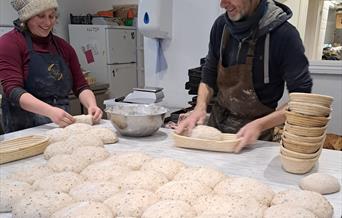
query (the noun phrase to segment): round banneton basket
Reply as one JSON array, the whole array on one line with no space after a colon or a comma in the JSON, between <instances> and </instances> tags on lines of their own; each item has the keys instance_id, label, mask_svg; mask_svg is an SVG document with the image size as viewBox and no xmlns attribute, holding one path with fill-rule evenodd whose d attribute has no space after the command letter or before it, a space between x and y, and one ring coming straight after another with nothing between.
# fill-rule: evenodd
<instances>
[{"instance_id":1,"label":"round banneton basket","mask_svg":"<svg viewBox=\"0 0 342 218\"><path fill-rule=\"evenodd\" d=\"M324 133L320 136L314 137L304 136L300 136L291 133L286 130L284 131L283 132L283 136L287 139L298 142L311 143L319 143L323 141L324 141L325 137L326 134Z\"/></svg>"},{"instance_id":2,"label":"round banneton basket","mask_svg":"<svg viewBox=\"0 0 342 218\"><path fill-rule=\"evenodd\" d=\"M298 102L302 102L307 103L316 104L330 108L333 101L333 97L325 95L314 94L310 93L298 93L294 92L296 93L290 93L289 96L290 101Z\"/></svg>"},{"instance_id":3,"label":"round banneton basket","mask_svg":"<svg viewBox=\"0 0 342 218\"><path fill-rule=\"evenodd\" d=\"M282 136L282 142L283 146L289 150L301 153L310 154L314 153L318 151L322 145L322 142L316 143L309 143L299 142L293 141Z\"/></svg>"},{"instance_id":4,"label":"round banneton basket","mask_svg":"<svg viewBox=\"0 0 342 218\"><path fill-rule=\"evenodd\" d=\"M310 159L314 158L318 156L320 156L321 152L323 147L321 145L321 147L317 152L310 154L306 154L298 152L292 151L288 149L283 146L282 141L281 144L281 148L280 150L281 154L285 155L289 157L300 159Z\"/></svg>"},{"instance_id":5,"label":"round banneton basket","mask_svg":"<svg viewBox=\"0 0 342 218\"><path fill-rule=\"evenodd\" d=\"M312 116L325 117L329 116L330 112L331 112L331 108L315 104L299 102L291 101L288 104L288 106L289 110L295 112L306 115Z\"/></svg>"},{"instance_id":6,"label":"round banneton basket","mask_svg":"<svg viewBox=\"0 0 342 218\"><path fill-rule=\"evenodd\" d=\"M315 157L311 159L300 159L287 156L288 155L280 154L282 166L285 170L285 171L296 174L303 174L309 172L315 165L319 157L320 156Z\"/></svg>"},{"instance_id":7,"label":"round banneton basket","mask_svg":"<svg viewBox=\"0 0 342 218\"><path fill-rule=\"evenodd\" d=\"M309 116L294 112L286 110L285 112L286 120L289 124L305 127L323 127L327 125L327 124L331 118L330 116L328 117L323 117L325 116L319 117L317 117Z\"/></svg>"},{"instance_id":8,"label":"round banneton basket","mask_svg":"<svg viewBox=\"0 0 342 218\"><path fill-rule=\"evenodd\" d=\"M284 131L285 131L296 134L296 135L300 136L315 137L321 136L326 133L325 132L327 128L327 125L326 125L322 127L304 127L290 124L287 122L285 122Z\"/></svg>"}]
</instances>

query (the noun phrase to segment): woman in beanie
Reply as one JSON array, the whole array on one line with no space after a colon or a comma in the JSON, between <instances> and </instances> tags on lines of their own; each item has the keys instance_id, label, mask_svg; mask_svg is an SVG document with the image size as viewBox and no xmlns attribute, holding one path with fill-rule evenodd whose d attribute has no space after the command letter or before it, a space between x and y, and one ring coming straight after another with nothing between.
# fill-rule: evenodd
<instances>
[{"instance_id":1,"label":"woman in beanie","mask_svg":"<svg viewBox=\"0 0 342 218\"><path fill-rule=\"evenodd\" d=\"M2 100L2 113L4 129L6 133L36 126L48 123L52 121L62 127L64 127L74 122L74 118L67 112L69 105L68 96L72 90L93 117L94 122L101 120L102 115L102 111L96 104L95 96L90 89L81 71L77 56L71 45L61 38L53 35L52 31L57 19L57 9L58 5L56 0L14 0L10 2L19 15L19 19L14 22L15 28L0 38L0 78L4 93Z\"/></svg>"}]
</instances>

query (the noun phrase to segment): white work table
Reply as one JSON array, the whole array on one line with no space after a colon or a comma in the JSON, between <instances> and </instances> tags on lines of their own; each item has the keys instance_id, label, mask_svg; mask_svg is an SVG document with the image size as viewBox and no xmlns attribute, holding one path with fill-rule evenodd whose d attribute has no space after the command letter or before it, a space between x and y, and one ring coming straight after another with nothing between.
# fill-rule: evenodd
<instances>
[{"instance_id":1,"label":"white work table","mask_svg":"<svg viewBox=\"0 0 342 218\"><path fill-rule=\"evenodd\" d=\"M251 148L243 150L240 154L212 152L179 148L175 147L171 135L170 137L171 130L162 128L152 136L140 138L134 138L119 136L119 142L105 146L111 153L125 151L136 151L145 153L155 157L170 157L182 161L190 166L207 166L215 168L223 172L228 175L251 177L259 180L272 187L274 191L278 192L290 188L299 189L298 184L299 180L307 175L298 175L287 173L282 169L279 154L279 144L275 143L260 141ZM342 179L342 152L324 149L316 166L310 173L317 172L329 174L336 177L341 183ZM24 169L26 164L33 163L45 163L44 156L40 155L31 158L0 165L0 179L4 178L7 174L19 169ZM5 140L20 136L31 134L37 134L45 132L46 130L54 128L54 124L49 124L0 136L0 140ZM325 196L334 207L334 217L340 218L342 214L342 191ZM102 126L113 128L109 121L105 120L101 121ZM11 217L10 214L0 214L0 217Z\"/></svg>"}]
</instances>

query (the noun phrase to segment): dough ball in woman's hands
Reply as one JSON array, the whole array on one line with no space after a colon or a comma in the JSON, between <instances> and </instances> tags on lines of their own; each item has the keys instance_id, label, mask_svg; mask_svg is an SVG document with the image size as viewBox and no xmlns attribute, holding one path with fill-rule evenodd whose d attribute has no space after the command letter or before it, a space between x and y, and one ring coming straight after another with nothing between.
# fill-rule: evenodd
<instances>
[{"instance_id":1,"label":"dough ball in woman's hands","mask_svg":"<svg viewBox=\"0 0 342 218\"><path fill-rule=\"evenodd\" d=\"M91 125L95 124L93 123L93 119L91 115L89 114L87 115L81 115L73 116L75 120L75 123L83 123Z\"/></svg>"},{"instance_id":2,"label":"dough ball in woman's hands","mask_svg":"<svg viewBox=\"0 0 342 218\"><path fill-rule=\"evenodd\" d=\"M191 132L190 137L202 139L211 140L215 140L217 141L222 140L222 135L221 131L213 127L208 126L204 125L197 125Z\"/></svg>"}]
</instances>

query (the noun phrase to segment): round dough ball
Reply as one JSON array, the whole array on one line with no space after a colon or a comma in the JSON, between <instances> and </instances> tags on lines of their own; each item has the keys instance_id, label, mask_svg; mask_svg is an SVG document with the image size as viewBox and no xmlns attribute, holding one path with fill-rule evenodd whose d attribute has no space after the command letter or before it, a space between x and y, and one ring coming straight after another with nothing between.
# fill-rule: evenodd
<instances>
[{"instance_id":1,"label":"round dough ball","mask_svg":"<svg viewBox=\"0 0 342 218\"><path fill-rule=\"evenodd\" d=\"M289 218L317 218L317 216L315 214L308 210L298 206L291 204L279 204L270 207L266 209L264 214L264 218L272 218L276 217Z\"/></svg>"},{"instance_id":2,"label":"round dough ball","mask_svg":"<svg viewBox=\"0 0 342 218\"><path fill-rule=\"evenodd\" d=\"M66 126L65 129L70 136L77 134L81 134L88 133L88 132L91 128L92 126L88 124L82 123L73 123L73 124Z\"/></svg>"},{"instance_id":3,"label":"round dough ball","mask_svg":"<svg viewBox=\"0 0 342 218\"><path fill-rule=\"evenodd\" d=\"M106 160L92 164L85 168L80 174L87 178L87 180L92 181L107 181L120 182L127 174L127 173L131 171L129 168L122 166L118 166L113 164L113 162L107 159Z\"/></svg>"},{"instance_id":4,"label":"round dough ball","mask_svg":"<svg viewBox=\"0 0 342 218\"><path fill-rule=\"evenodd\" d=\"M81 134L71 135L65 142L67 145L72 146L80 147L85 146L95 146L104 147L104 145L101 139L98 137L88 133L83 133L85 134Z\"/></svg>"},{"instance_id":5,"label":"round dough ball","mask_svg":"<svg viewBox=\"0 0 342 218\"><path fill-rule=\"evenodd\" d=\"M174 180L195 180L212 188L226 177L223 173L214 169L206 167L191 167L182 170L175 176Z\"/></svg>"},{"instance_id":6,"label":"round dough ball","mask_svg":"<svg viewBox=\"0 0 342 218\"><path fill-rule=\"evenodd\" d=\"M1 179L0 182L0 212L10 212L12 209L13 204L22 198L26 195L33 191L32 187L28 183L17 181L5 179Z\"/></svg>"},{"instance_id":7,"label":"round dough ball","mask_svg":"<svg viewBox=\"0 0 342 218\"><path fill-rule=\"evenodd\" d=\"M110 156L110 154L106 149L101 147L87 146L76 148L72 154L72 156L81 158L86 159L90 162L88 163L93 163L104 160Z\"/></svg>"},{"instance_id":8,"label":"round dough ball","mask_svg":"<svg viewBox=\"0 0 342 218\"><path fill-rule=\"evenodd\" d=\"M75 149L79 147L77 144L73 144L67 143L64 141L61 141L50 144L45 150L44 153L44 158L47 160L54 156L64 154L71 154Z\"/></svg>"},{"instance_id":9,"label":"round dough ball","mask_svg":"<svg viewBox=\"0 0 342 218\"><path fill-rule=\"evenodd\" d=\"M159 200L159 198L153 192L145 190L139 189L134 189L122 192L121 192L114 195L110 198L105 201L104 203L109 206L112 210L112 211L116 213L117 216L124 216L141 217L142 214L145 209Z\"/></svg>"},{"instance_id":10,"label":"round dough ball","mask_svg":"<svg viewBox=\"0 0 342 218\"><path fill-rule=\"evenodd\" d=\"M300 180L299 187L304 190L314 191L317 192L321 194L328 194L337 192L340 190L340 186L339 182L336 178L332 176L327 174L318 173L314 173L312 174L307 176Z\"/></svg>"},{"instance_id":11,"label":"round dough ball","mask_svg":"<svg viewBox=\"0 0 342 218\"><path fill-rule=\"evenodd\" d=\"M78 201L95 201L102 202L115 194L119 192L120 189L118 184L111 182L104 182L98 181L96 182L85 182L78 185L72 188L71 189L69 193L73 198L74 199Z\"/></svg>"},{"instance_id":12,"label":"round dough ball","mask_svg":"<svg viewBox=\"0 0 342 218\"><path fill-rule=\"evenodd\" d=\"M36 180L43 178L50 175L54 173L53 170L48 167L44 164L45 165L33 165L25 167L25 168L26 169L17 171L9 175L8 176L7 178L11 180L15 180L25 182L32 185Z\"/></svg>"},{"instance_id":13,"label":"round dough ball","mask_svg":"<svg viewBox=\"0 0 342 218\"><path fill-rule=\"evenodd\" d=\"M105 205L101 203L97 202L91 202L88 201L84 202L78 202L59 210L52 215L51 218L112 218L114 217L110 209Z\"/></svg>"},{"instance_id":14,"label":"round dough ball","mask_svg":"<svg viewBox=\"0 0 342 218\"><path fill-rule=\"evenodd\" d=\"M62 172L60 173L56 173L38 180L33 184L34 189L37 190L45 190L58 191L68 193L71 188L77 186L77 185L82 183L85 181L84 177L80 175L73 172Z\"/></svg>"},{"instance_id":15,"label":"round dough ball","mask_svg":"<svg viewBox=\"0 0 342 218\"><path fill-rule=\"evenodd\" d=\"M80 173L89 163L90 161L87 159L83 157L65 154L63 154L54 156L49 160L48 161L47 166L54 170L56 172L71 171L76 173Z\"/></svg>"},{"instance_id":16,"label":"round dough ball","mask_svg":"<svg viewBox=\"0 0 342 218\"><path fill-rule=\"evenodd\" d=\"M155 171L149 170L150 171L147 170L143 171L133 171L129 172L125 178L121 181L121 187L123 190L136 189L144 189L154 191L158 189L159 187L168 182L168 179L162 174Z\"/></svg>"},{"instance_id":17,"label":"round dough ball","mask_svg":"<svg viewBox=\"0 0 342 218\"><path fill-rule=\"evenodd\" d=\"M29 194L13 205L13 209L12 212L13 218L22 217L31 217L29 218L38 217L50 217L53 213L62 208L72 203L73 203L73 199L67 194L62 192L46 191L37 191Z\"/></svg>"},{"instance_id":18,"label":"round dough ball","mask_svg":"<svg viewBox=\"0 0 342 218\"><path fill-rule=\"evenodd\" d=\"M221 131L213 127L208 126L204 125L197 125L196 127L192 129L190 136L190 137L195 138L203 139L208 140L213 140L218 141L222 140L222 135Z\"/></svg>"},{"instance_id":19,"label":"round dough ball","mask_svg":"<svg viewBox=\"0 0 342 218\"><path fill-rule=\"evenodd\" d=\"M246 177L236 177L234 178L229 178L225 180L224 180L215 187L214 190L217 194L229 195L231 194L248 195L253 197L259 202L264 205L269 206L275 193L274 192L271 187L270 187L255 179L250 178Z\"/></svg>"},{"instance_id":20,"label":"round dough ball","mask_svg":"<svg viewBox=\"0 0 342 218\"><path fill-rule=\"evenodd\" d=\"M172 181L160 187L156 192L156 193L161 199L166 200L181 200L191 204L197 199L201 196L207 194L212 191L209 187L197 181L191 180L182 180L180 181Z\"/></svg>"},{"instance_id":21,"label":"round dough ball","mask_svg":"<svg viewBox=\"0 0 342 218\"><path fill-rule=\"evenodd\" d=\"M167 180L172 180L174 177L178 172L186 167L185 164L180 161L174 159L168 158L155 158L143 164L142 168L140 169L145 170L153 170L163 174L169 179Z\"/></svg>"},{"instance_id":22,"label":"round dough ball","mask_svg":"<svg viewBox=\"0 0 342 218\"><path fill-rule=\"evenodd\" d=\"M196 216L196 212L194 210L190 205L185 202L177 200L164 200L156 203L152 205L146 209L142 216L142 218L161 218L159 217L168 218L192 218Z\"/></svg>"},{"instance_id":23,"label":"round dough ball","mask_svg":"<svg viewBox=\"0 0 342 218\"><path fill-rule=\"evenodd\" d=\"M84 114L80 115L73 116L74 120L75 118L75 123L82 123L90 125L93 125L93 120L92 116L88 114L89 115L85 115Z\"/></svg>"},{"instance_id":24,"label":"round dough ball","mask_svg":"<svg viewBox=\"0 0 342 218\"><path fill-rule=\"evenodd\" d=\"M228 217L258 217L262 218L264 210L265 210L266 206L262 207L260 205L254 198L250 198L247 196L242 196L233 194L228 196L224 195L205 195L199 198L194 202L193 206L198 214L218 214L222 215L224 214Z\"/></svg>"},{"instance_id":25,"label":"round dough ball","mask_svg":"<svg viewBox=\"0 0 342 218\"><path fill-rule=\"evenodd\" d=\"M46 135L50 137L49 138L50 143L53 143L66 140L69 136L68 132L63 128L56 128L46 131Z\"/></svg>"},{"instance_id":26,"label":"round dough ball","mask_svg":"<svg viewBox=\"0 0 342 218\"><path fill-rule=\"evenodd\" d=\"M118 154L120 155L115 155L109 158L114 164L122 166L125 166L133 170L139 170L144 163L152 159L153 158L143 153L137 152L128 152L130 153Z\"/></svg>"},{"instance_id":27,"label":"round dough ball","mask_svg":"<svg viewBox=\"0 0 342 218\"><path fill-rule=\"evenodd\" d=\"M117 142L118 141L118 137L116 133L111 129L102 127L94 127L90 130L90 134L96 135L97 136L102 140L104 144L112 144Z\"/></svg>"},{"instance_id":28,"label":"round dough ball","mask_svg":"<svg viewBox=\"0 0 342 218\"><path fill-rule=\"evenodd\" d=\"M280 204L289 203L306 209L309 210L317 216L321 218L331 218L333 214L333 207L325 197L318 193L310 191L292 190L285 190L287 191L278 192L274 197L271 203L272 205L276 205Z\"/></svg>"}]
</instances>

